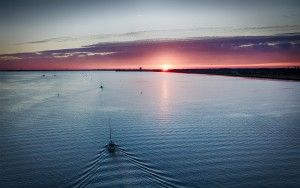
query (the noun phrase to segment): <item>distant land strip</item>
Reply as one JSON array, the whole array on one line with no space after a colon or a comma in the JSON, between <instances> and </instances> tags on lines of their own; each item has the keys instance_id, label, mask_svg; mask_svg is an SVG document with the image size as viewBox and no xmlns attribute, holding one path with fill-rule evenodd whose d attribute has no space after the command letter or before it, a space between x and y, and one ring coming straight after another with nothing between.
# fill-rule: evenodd
<instances>
[{"instance_id":1,"label":"distant land strip","mask_svg":"<svg viewBox=\"0 0 300 188\"><path fill-rule=\"evenodd\" d=\"M289 80L300 81L300 67L295 67L293 68L223 68L201 69L170 69L166 71L164 71L160 69L75 69L53 70L0 70L3 71L106 71L127 72L155 72L176 73L199 74L215 75L226 76L245 77L252 78L278 79L283 80Z\"/></svg>"},{"instance_id":2,"label":"distant land strip","mask_svg":"<svg viewBox=\"0 0 300 188\"><path fill-rule=\"evenodd\" d=\"M206 74L213 75L232 76L242 77L259 78L276 79L287 80L291 80L300 81L300 70L297 66L297 68L258 68L238 69L240 68L234 69L230 68L210 69L176 69L168 70L168 72L182 73L197 74Z\"/></svg>"},{"instance_id":3,"label":"distant land strip","mask_svg":"<svg viewBox=\"0 0 300 188\"><path fill-rule=\"evenodd\" d=\"M226 68L204 69L170 69L166 71L163 71L159 69L149 69L145 70L137 69L119 69L115 71L142 71L140 72L146 71L165 72L178 73L199 74L217 75L228 76L246 77L255 78L279 79L284 80L291 80L300 81L300 70L299 66L294 68Z\"/></svg>"}]
</instances>

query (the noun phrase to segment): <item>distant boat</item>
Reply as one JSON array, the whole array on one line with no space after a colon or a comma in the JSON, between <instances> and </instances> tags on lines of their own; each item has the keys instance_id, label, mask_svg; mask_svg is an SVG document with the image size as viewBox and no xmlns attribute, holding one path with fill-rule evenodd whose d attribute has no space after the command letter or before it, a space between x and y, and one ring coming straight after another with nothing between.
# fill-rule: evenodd
<instances>
[{"instance_id":1,"label":"distant boat","mask_svg":"<svg viewBox=\"0 0 300 188\"><path fill-rule=\"evenodd\" d=\"M103 88L102 81L100 87L102 90Z\"/></svg>"},{"instance_id":2,"label":"distant boat","mask_svg":"<svg viewBox=\"0 0 300 188\"><path fill-rule=\"evenodd\" d=\"M109 122L110 134L110 138L109 142L107 146L107 148L110 153L114 153L116 149L117 145L112 141L111 130L110 120L109 118Z\"/></svg>"}]
</instances>

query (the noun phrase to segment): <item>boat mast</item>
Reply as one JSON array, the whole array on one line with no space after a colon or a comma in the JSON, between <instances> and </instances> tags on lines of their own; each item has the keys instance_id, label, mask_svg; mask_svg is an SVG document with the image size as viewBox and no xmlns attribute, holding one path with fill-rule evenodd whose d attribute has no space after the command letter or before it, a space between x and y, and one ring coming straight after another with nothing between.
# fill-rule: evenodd
<instances>
[{"instance_id":1,"label":"boat mast","mask_svg":"<svg viewBox=\"0 0 300 188\"><path fill-rule=\"evenodd\" d=\"M109 122L110 134L110 142L111 140L111 127L110 123L110 119L109 117Z\"/></svg>"}]
</instances>

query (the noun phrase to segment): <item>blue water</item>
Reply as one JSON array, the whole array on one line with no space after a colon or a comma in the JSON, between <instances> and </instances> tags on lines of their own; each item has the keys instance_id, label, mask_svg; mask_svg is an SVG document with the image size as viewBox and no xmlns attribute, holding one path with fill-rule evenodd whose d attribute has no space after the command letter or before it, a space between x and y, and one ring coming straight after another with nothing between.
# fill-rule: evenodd
<instances>
[{"instance_id":1,"label":"blue water","mask_svg":"<svg viewBox=\"0 0 300 188\"><path fill-rule=\"evenodd\" d=\"M151 187L300 187L300 82L267 80L261 79L168 73L122 72L0 72L0 187ZM118 146L115 153L109 153L104 146L108 143L109 137L108 118L111 122L113 139ZM99 89L101 81L105 88Z\"/></svg>"}]
</instances>

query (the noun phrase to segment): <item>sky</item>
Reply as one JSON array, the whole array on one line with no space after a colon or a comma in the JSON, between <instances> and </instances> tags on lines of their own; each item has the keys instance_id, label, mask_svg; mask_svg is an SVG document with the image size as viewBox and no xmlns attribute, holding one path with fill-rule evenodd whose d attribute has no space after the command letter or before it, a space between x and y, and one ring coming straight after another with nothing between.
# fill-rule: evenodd
<instances>
[{"instance_id":1,"label":"sky","mask_svg":"<svg viewBox=\"0 0 300 188\"><path fill-rule=\"evenodd\" d=\"M168 66L172 68L266 67L283 67L300 66L300 0L254 0L250 1L232 0L223 1L219 0L150 0L113 0L107 1L87 0L83 1L75 0L11 0L0 2L0 70L30 70L81 69L139 68L160 68Z\"/></svg>"}]
</instances>

